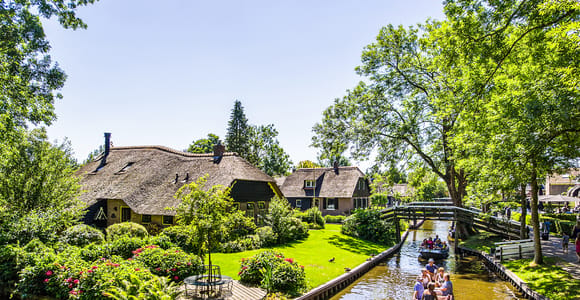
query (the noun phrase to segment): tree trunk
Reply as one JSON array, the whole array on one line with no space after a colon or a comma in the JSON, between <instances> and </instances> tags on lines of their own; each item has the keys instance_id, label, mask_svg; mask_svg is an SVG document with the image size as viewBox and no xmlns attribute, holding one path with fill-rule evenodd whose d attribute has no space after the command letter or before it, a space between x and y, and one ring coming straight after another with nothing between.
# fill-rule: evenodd
<instances>
[{"instance_id":1,"label":"tree trunk","mask_svg":"<svg viewBox=\"0 0 580 300\"><path fill-rule=\"evenodd\" d=\"M541 245L541 240L539 222L538 199L538 193L537 172L533 163L532 162L531 183L531 209L532 215L531 222L532 222L534 237L533 235L534 243L534 258L533 262L538 265L543 263L543 259Z\"/></svg>"},{"instance_id":2,"label":"tree trunk","mask_svg":"<svg viewBox=\"0 0 580 300\"><path fill-rule=\"evenodd\" d=\"M520 188L521 213L520 220L520 239L524 239L528 238L528 232L526 224L527 209L526 206L527 199L526 198L526 185L521 183Z\"/></svg>"},{"instance_id":3,"label":"tree trunk","mask_svg":"<svg viewBox=\"0 0 580 300\"><path fill-rule=\"evenodd\" d=\"M447 170L447 175L444 179L446 183L448 190L454 206L458 207L463 208L462 199L465 194L466 182L461 174L457 174L453 167L449 167ZM466 223L457 221L455 228L455 239L457 240L474 234L475 232L472 226Z\"/></svg>"}]
</instances>

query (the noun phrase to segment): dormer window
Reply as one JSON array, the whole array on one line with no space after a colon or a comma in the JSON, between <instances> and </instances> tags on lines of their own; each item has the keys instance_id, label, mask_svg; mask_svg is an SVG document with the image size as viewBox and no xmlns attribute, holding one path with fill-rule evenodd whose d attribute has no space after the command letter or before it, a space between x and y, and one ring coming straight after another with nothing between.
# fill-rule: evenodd
<instances>
[{"instance_id":1,"label":"dormer window","mask_svg":"<svg viewBox=\"0 0 580 300\"><path fill-rule=\"evenodd\" d=\"M307 188L314 188L315 186L315 181L313 180L305 180L304 183L304 187Z\"/></svg>"}]
</instances>

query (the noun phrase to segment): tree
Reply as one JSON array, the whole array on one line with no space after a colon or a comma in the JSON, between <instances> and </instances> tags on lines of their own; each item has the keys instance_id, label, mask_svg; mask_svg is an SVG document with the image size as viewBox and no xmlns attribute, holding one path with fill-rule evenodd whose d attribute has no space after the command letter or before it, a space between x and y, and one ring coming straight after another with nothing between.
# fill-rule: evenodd
<instances>
[{"instance_id":1,"label":"tree","mask_svg":"<svg viewBox=\"0 0 580 300\"><path fill-rule=\"evenodd\" d=\"M463 106L464 122L454 136L455 143L458 157L465 161L464 165L480 170L476 174L479 181L489 181L494 173L505 177L501 184L489 184L490 187L517 186L523 194L525 181L531 183L532 195L531 208L535 247L534 264L543 263L540 239L538 205L538 179L555 168L566 166L570 160L579 157L580 131L577 126L580 122L578 85L580 76L579 70L580 38L578 34L580 5L577 1L544 1L538 0L493 2L447 1L446 11L449 21L448 34L464 39L465 43L455 54L471 63L461 66L464 76L458 80L473 94L467 103L449 103L453 106Z\"/></svg>"},{"instance_id":2,"label":"tree","mask_svg":"<svg viewBox=\"0 0 580 300\"><path fill-rule=\"evenodd\" d=\"M338 162L338 166L351 166L352 164L348 158L342 155L336 156L330 156L324 153L322 153L318 156L317 161L318 159L318 164L322 167L332 167L334 166L334 162Z\"/></svg>"},{"instance_id":3,"label":"tree","mask_svg":"<svg viewBox=\"0 0 580 300\"><path fill-rule=\"evenodd\" d=\"M195 226L199 235L205 237L206 241L206 250L208 254L209 272L210 281L212 276L211 248L219 242L219 235L226 223L227 216L232 209L233 200L230 196L230 188L219 185L213 186L206 189L205 186L207 182L208 174L197 180L181 187L175 195L175 198L180 200L180 204L175 208L176 214L176 221L179 225L188 226Z\"/></svg>"},{"instance_id":4,"label":"tree","mask_svg":"<svg viewBox=\"0 0 580 300\"><path fill-rule=\"evenodd\" d=\"M245 115L243 106L239 100L235 100L234 107L232 110L228 126L226 137L226 146L228 150L232 152L236 152L242 157L246 158L249 154L249 148L250 130L247 119Z\"/></svg>"},{"instance_id":5,"label":"tree","mask_svg":"<svg viewBox=\"0 0 580 300\"><path fill-rule=\"evenodd\" d=\"M194 153L212 153L213 151L213 147L218 144L220 141L220 137L212 133L209 133L205 139L200 139L193 141L193 143L188 147L187 152Z\"/></svg>"},{"instance_id":6,"label":"tree","mask_svg":"<svg viewBox=\"0 0 580 300\"><path fill-rule=\"evenodd\" d=\"M438 176L429 170L421 166L418 166L411 171L408 176L408 185L413 188L412 191L412 197L417 201L431 201L435 198L441 198L445 196L445 186Z\"/></svg>"},{"instance_id":7,"label":"tree","mask_svg":"<svg viewBox=\"0 0 580 300\"><path fill-rule=\"evenodd\" d=\"M273 124L271 124L264 126L250 126L249 153L246 158L249 162L255 165L270 176L281 175L287 175L292 163L289 158L289 156L280 145L278 139L277 140L278 133Z\"/></svg>"},{"instance_id":8,"label":"tree","mask_svg":"<svg viewBox=\"0 0 580 300\"><path fill-rule=\"evenodd\" d=\"M321 168L322 166L309 160L305 160L301 161L296 165L296 169L305 168Z\"/></svg>"},{"instance_id":9,"label":"tree","mask_svg":"<svg viewBox=\"0 0 580 300\"><path fill-rule=\"evenodd\" d=\"M53 241L64 229L77 223L83 213L84 206L77 198L80 193L79 179L74 175L77 165L72 155L70 144L67 140L59 145L53 145L47 141L46 131L42 128L28 132L22 128L13 134L13 144L10 148L6 147L0 160L0 207L2 208L0 220L2 231L12 241L18 240L24 243L33 238L39 238L45 241Z\"/></svg>"},{"instance_id":10,"label":"tree","mask_svg":"<svg viewBox=\"0 0 580 300\"><path fill-rule=\"evenodd\" d=\"M376 42L366 47L362 55L363 65L356 68L358 74L367 78L367 83L362 82L341 99L336 99L334 105L324 110L322 122L314 126L313 145L340 154L349 147L354 156L358 158L367 158L373 153L377 153L376 163L420 160L445 182L450 196L456 206L461 207L467 181L465 172L456 166L452 147L449 140L459 118L459 110L437 105L438 101L452 97L461 97L461 87L454 84L455 75L452 70L456 62L453 57L446 56L444 50L438 47L434 37L438 29L444 25L440 22L432 21L420 26L421 36L418 29L412 27L408 29L389 25L381 29Z\"/></svg>"},{"instance_id":11,"label":"tree","mask_svg":"<svg viewBox=\"0 0 580 300\"><path fill-rule=\"evenodd\" d=\"M40 17L49 18L57 16L61 25L65 28L86 28L86 24L75 15L76 8L95 2L97 0L70 0L66 1L48 0L23 0L19 1L0 1L0 101L4 104L0 106L0 135L5 142L12 129L19 127L26 127L27 123L49 125L55 118L53 102L57 98L62 98L61 94L54 92L63 87L66 76L57 64L53 64L49 55L50 46L45 37Z\"/></svg>"}]
</instances>

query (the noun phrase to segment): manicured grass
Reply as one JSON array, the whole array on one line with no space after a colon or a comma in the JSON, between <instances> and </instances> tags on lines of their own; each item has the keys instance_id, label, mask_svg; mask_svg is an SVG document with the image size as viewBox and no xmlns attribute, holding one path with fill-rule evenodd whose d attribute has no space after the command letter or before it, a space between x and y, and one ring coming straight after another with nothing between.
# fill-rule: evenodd
<instances>
[{"instance_id":1,"label":"manicured grass","mask_svg":"<svg viewBox=\"0 0 580 300\"><path fill-rule=\"evenodd\" d=\"M580 281L576 280L567 272L560 267L556 265L561 259L553 257L544 257L544 265L534 266L530 266L531 259L517 260L504 262L504 266L514 272L518 277L527 282L531 289L551 299L556 300L579 299L580 295Z\"/></svg>"},{"instance_id":2,"label":"manicured grass","mask_svg":"<svg viewBox=\"0 0 580 300\"><path fill-rule=\"evenodd\" d=\"M469 237L461 242L461 245L465 247L489 253L491 248L494 247L494 243L503 241L502 237L498 235L492 233L486 232L481 232L480 234L474 235Z\"/></svg>"},{"instance_id":3,"label":"manicured grass","mask_svg":"<svg viewBox=\"0 0 580 300\"><path fill-rule=\"evenodd\" d=\"M377 254L388 249L389 247L353 238L340 233L340 225L332 224L327 224L325 229L319 230L311 230L309 236L306 240L272 248L267 248L282 252L286 258L292 258L300 264L305 266L305 270L308 282L308 287L313 288L326 282L344 273L344 267L353 268L361 264L372 254ZM240 262L242 258L250 257L266 249L253 250L237 253L216 253L212 254L212 263L220 266L222 274L230 276L235 279L239 279L238 273L240 269ZM328 262L332 257L336 258L334 262Z\"/></svg>"}]
</instances>

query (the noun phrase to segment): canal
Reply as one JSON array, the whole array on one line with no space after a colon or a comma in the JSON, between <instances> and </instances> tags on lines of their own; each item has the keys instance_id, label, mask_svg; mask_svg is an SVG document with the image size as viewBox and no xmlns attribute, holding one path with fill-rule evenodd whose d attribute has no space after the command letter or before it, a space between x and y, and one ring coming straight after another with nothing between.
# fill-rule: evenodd
<instances>
[{"instance_id":1,"label":"canal","mask_svg":"<svg viewBox=\"0 0 580 300\"><path fill-rule=\"evenodd\" d=\"M413 287L416 278L427 262L418 258L418 248L423 239L434 236L438 234L443 240L447 240L447 233L451 223L443 221L426 221L419 230L411 230L399 253L388 259L370 271L331 299L335 300L342 299L412 299ZM508 283L503 281L493 273L488 271L482 262L473 257L455 258L452 244L449 258L435 262L438 266L442 267L451 274L451 278L454 288L455 299L483 299L500 299L525 299Z\"/></svg>"}]
</instances>

